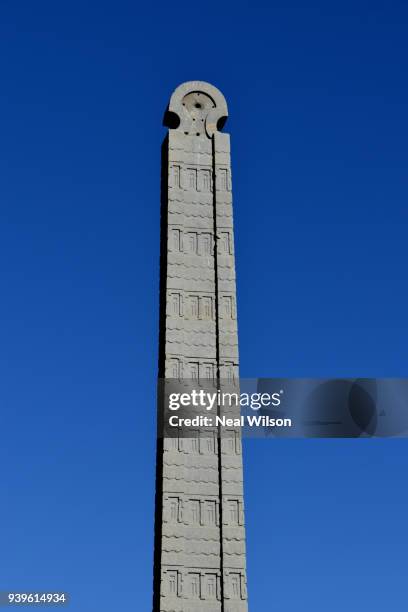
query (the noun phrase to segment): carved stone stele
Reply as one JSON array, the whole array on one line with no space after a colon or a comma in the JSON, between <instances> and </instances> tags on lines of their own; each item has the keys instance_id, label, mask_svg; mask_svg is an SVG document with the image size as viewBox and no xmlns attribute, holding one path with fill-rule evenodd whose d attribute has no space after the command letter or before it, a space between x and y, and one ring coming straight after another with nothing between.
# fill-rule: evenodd
<instances>
[{"instance_id":1,"label":"carved stone stele","mask_svg":"<svg viewBox=\"0 0 408 612\"><path fill-rule=\"evenodd\" d=\"M180 85L172 94L164 120L169 129L162 148L161 266L159 356L159 378L206 380L236 380L238 376L238 351L230 151L229 135L220 131L228 115L227 103L219 90L206 82L192 81ZM247 612L245 536L241 439L239 431L231 431L229 438L209 437L158 439L157 456L154 579L153 612Z\"/></svg>"}]
</instances>

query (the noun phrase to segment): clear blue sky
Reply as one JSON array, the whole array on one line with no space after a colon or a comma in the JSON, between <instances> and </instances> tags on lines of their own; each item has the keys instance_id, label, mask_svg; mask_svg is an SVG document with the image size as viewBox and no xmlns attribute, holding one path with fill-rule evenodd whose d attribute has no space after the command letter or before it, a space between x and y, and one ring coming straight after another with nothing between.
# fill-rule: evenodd
<instances>
[{"instance_id":1,"label":"clear blue sky","mask_svg":"<svg viewBox=\"0 0 408 612\"><path fill-rule=\"evenodd\" d=\"M225 129L232 134L241 367L242 376L407 376L407 318L408 10L405 2L373 1L247 3L155 2L2 1L0 11L1 92L0 101L1 302L0 589L63 589L72 593L74 612L149 611L152 586L155 421L155 383L157 360L160 145L165 133L160 120L172 89L187 79L207 80L221 88L229 103L230 117ZM245 447L250 612L406 611L407 494L408 441L251 441Z\"/></svg>"}]
</instances>

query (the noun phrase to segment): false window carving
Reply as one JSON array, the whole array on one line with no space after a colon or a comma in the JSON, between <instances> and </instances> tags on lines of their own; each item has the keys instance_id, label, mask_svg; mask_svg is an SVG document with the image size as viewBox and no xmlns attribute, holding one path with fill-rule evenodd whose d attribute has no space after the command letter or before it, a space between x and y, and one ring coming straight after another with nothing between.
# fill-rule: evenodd
<instances>
[{"instance_id":1,"label":"false window carving","mask_svg":"<svg viewBox=\"0 0 408 612\"><path fill-rule=\"evenodd\" d=\"M172 437L171 437L167 439L168 441L167 446L169 450L179 450L179 434L177 433L178 434L173 433Z\"/></svg>"},{"instance_id":2,"label":"false window carving","mask_svg":"<svg viewBox=\"0 0 408 612\"><path fill-rule=\"evenodd\" d=\"M230 573L230 588L231 598L236 599L240 599L241 597L241 577L239 573Z\"/></svg>"},{"instance_id":3,"label":"false window carving","mask_svg":"<svg viewBox=\"0 0 408 612\"><path fill-rule=\"evenodd\" d=\"M207 574L206 579L206 598L212 600L217 598L217 575L215 574Z\"/></svg>"},{"instance_id":4,"label":"false window carving","mask_svg":"<svg viewBox=\"0 0 408 612\"><path fill-rule=\"evenodd\" d=\"M201 378L203 379L210 380L214 380L214 364L210 363L203 363L201 367L202 371L202 375Z\"/></svg>"},{"instance_id":5,"label":"false window carving","mask_svg":"<svg viewBox=\"0 0 408 612\"><path fill-rule=\"evenodd\" d=\"M181 186L181 169L179 165L174 165L173 168L173 186L176 188L180 188Z\"/></svg>"},{"instance_id":6,"label":"false window carving","mask_svg":"<svg viewBox=\"0 0 408 612\"><path fill-rule=\"evenodd\" d=\"M181 251L181 230L177 229L172 229L171 232L171 241L170 245L172 251L179 252Z\"/></svg>"},{"instance_id":7,"label":"false window carving","mask_svg":"<svg viewBox=\"0 0 408 612\"><path fill-rule=\"evenodd\" d=\"M169 498L170 516L170 521L174 523L178 522L179 520L179 511L180 501L178 497L171 497L173 498Z\"/></svg>"},{"instance_id":8,"label":"false window carving","mask_svg":"<svg viewBox=\"0 0 408 612\"><path fill-rule=\"evenodd\" d=\"M230 296L224 296L222 302L223 300L223 314L224 318L232 318L233 312L232 301L232 297Z\"/></svg>"},{"instance_id":9,"label":"false window carving","mask_svg":"<svg viewBox=\"0 0 408 612\"><path fill-rule=\"evenodd\" d=\"M205 170L201 170L200 174L201 176L201 190L205 192L210 192L212 187L211 182L211 171L206 169Z\"/></svg>"},{"instance_id":10,"label":"false window carving","mask_svg":"<svg viewBox=\"0 0 408 612\"><path fill-rule=\"evenodd\" d=\"M235 365L231 362L226 362L223 367L223 376L229 383L233 383L235 380Z\"/></svg>"},{"instance_id":11,"label":"false window carving","mask_svg":"<svg viewBox=\"0 0 408 612\"><path fill-rule=\"evenodd\" d=\"M219 169L218 173L219 179L219 189L222 191L227 191L228 189L228 173L227 169Z\"/></svg>"},{"instance_id":12,"label":"false window carving","mask_svg":"<svg viewBox=\"0 0 408 612\"><path fill-rule=\"evenodd\" d=\"M201 593L200 584L200 574L198 573L191 573L190 576L190 594L192 598L197 599L195 598L200 598Z\"/></svg>"},{"instance_id":13,"label":"false window carving","mask_svg":"<svg viewBox=\"0 0 408 612\"><path fill-rule=\"evenodd\" d=\"M189 364L190 378L195 381L198 381L199 379L199 363L197 362L190 362Z\"/></svg>"},{"instance_id":14,"label":"false window carving","mask_svg":"<svg viewBox=\"0 0 408 612\"><path fill-rule=\"evenodd\" d=\"M212 454L216 452L216 439L215 432L207 432L205 440L206 444L207 454ZM211 433L212 435L209 434Z\"/></svg>"},{"instance_id":15,"label":"false window carving","mask_svg":"<svg viewBox=\"0 0 408 612\"><path fill-rule=\"evenodd\" d=\"M200 504L199 500L190 500L191 512L191 523L194 525L199 525L200 523Z\"/></svg>"},{"instance_id":16,"label":"false window carving","mask_svg":"<svg viewBox=\"0 0 408 612\"><path fill-rule=\"evenodd\" d=\"M173 596L180 596L180 577L181 579L180 573L176 570L170 570L166 572L167 576L166 575L167 581L167 591L168 595Z\"/></svg>"},{"instance_id":17,"label":"false window carving","mask_svg":"<svg viewBox=\"0 0 408 612\"><path fill-rule=\"evenodd\" d=\"M194 296L189 296L189 315L191 319L198 319L199 311L199 298L200 297L192 295Z\"/></svg>"},{"instance_id":18,"label":"false window carving","mask_svg":"<svg viewBox=\"0 0 408 612\"><path fill-rule=\"evenodd\" d=\"M200 439L199 430L191 430L191 449L192 453L197 454L199 454L200 450Z\"/></svg>"},{"instance_id":19,"label":"false window carving","mask_svg":"<svg viewBox=\"0 0 408 612\"><path fill-rule=\"evenodd\" d=\"M229 520L230 524L234 525L238 525L239 517L239 512L238 501L236 500L230 500L229 503Z\"/></svg>"},{"instance_id":20,"label":"false window carving","mask_svg":"<svg viewBox=\"0 0 408 612\"><path fill-rule=\"evenodd\" d=\"M204 255L209 255L211 254L212 242L212 237L210 233L203 233L201 236L201 253Z\"/></svg>"},{"instance_id":21,"label":"false window carving","mask_svg":"<svg viewBox=\"0 0 408 612\"><path fill-rule=\"evenodd\" d=\"M181 365L180 360L176 358L173 358L169 360L168 372L169 372L168 378L180 379L181 375Z\"/></svg>"},{"instance_id":22,"label":"false window carving","mask_svg":"<svg viewBox=\"0 0 408 612\"><path fill-rule=\"evenodd\" d=\"M234 431L231 431L228 436L227 439L227 443L228 451L234 453L235 453L235 442Z\"/></svg>"},{"instance_id":23,"label":"false window carving","mask_svg":"<svg viewBox=\"0 0 408 612\"><path fill-rule=\"evenodd\" d=\"M230 233L228 232L222 232L220 233L221 245L221 253L226 254L231 254L231 244Z\"/></svg>"},{"instance_id":24,"label":"false window carving","mask_svg":"<svg viewBox=\"0 0 408 612\"><path fill-rule=\"evenodd\" d=\"M216 524L216 502L212 500L209 500L205 502L205 513L206 525L211 526Z\"/></svg>"},{"instance_id":25,"label":"false window carving","mask_svg":"<svg viewBox=\"0 0 408 612\"><path fill-rule=\"evenodd\" d=\"M224 447L227 452L233 454L241 454L241 439L240 434L237 430L230 429L225 430Z\"/></svg>"},{"instance_id":26,"label":"false window carving","mask_svg":"<svg viewBox=\"0 0 408 612\"><path fill-rule=\"evenodd\" d=\"M182 315L182 307L181 294L179 293L172 293L170 296L170 307L171 315L175 317L178 317Z\"/></svg>"},{"instance_id":27,"label":"false window carving","mask_svg":"<svg viewBox=\"0 0 408 612\"><path fill-rule=\"evenodd\" d=\"M195 232L187 232L185 238L185 243L186 249L185 249L188 254L197 254L197 233Z\"/></svg>"},{"instance_id":28,"label":"false window carving","mask_svg":"<svg viewBox=\"0 0 408 612\"><path fill-rule=\"evenodd\" d=\"M202 319L207 320L212 319L212 298L209 296L202 296L200 302L201 309L200 315Z\"/></svg>"},{"instance_id":29,"label":"false window carving","mask_svg":"<svg viewBox=\"0 0 408 612\"><path fill-rule=\"evenodd\" d=\"M197 170L190 167L187 171L188 181L188 185L189 189L193 189L196 190L197 188Z\"/></svg>"}]
</instances>

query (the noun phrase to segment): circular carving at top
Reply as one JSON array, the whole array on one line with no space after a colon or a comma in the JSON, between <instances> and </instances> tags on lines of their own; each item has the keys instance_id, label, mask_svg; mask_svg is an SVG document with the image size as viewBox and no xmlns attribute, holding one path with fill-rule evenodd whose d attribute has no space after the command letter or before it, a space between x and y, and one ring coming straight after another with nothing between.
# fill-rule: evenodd
<instances>
[{"instance_id":1,"label":"circular carving at top","mask_svg":"<svg viewBox=\"0 0 408 612\"><path fill-rule=\"evenodd\" d=\"M180 85L173 93L171 97L168 109L169 113L178 117L179 123L176 129L185 133L198 136L205 135L210 138L225 122L228 115L227 105L224 97L218 89L208 83L197 81L191 81Z\"/></svg>"},{"instance_id":2,"label":"circular carving at top","mask_svg":"<svg viewBox=\"0 0 408 612\"><path fill-rule=\"evenodd\" d=\"M186 94L182 100L182 105L189 116L190 129L193 134L200 135L205 133L206 125L205 125L208 114L215 108L215 104L212 98L205 93L196 91ZM186 116L186 120L185 124L186 126L187 118Z\"/></svg>"}]
</instances>

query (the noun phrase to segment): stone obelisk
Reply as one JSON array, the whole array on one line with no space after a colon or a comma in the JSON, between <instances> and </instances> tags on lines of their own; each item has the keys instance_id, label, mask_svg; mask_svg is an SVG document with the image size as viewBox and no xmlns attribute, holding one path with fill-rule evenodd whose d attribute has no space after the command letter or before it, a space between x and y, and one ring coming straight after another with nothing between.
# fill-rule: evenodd
<instances>
[{"instance_id":1,"label":"stone obelisk","mask_svg":"<svg viewBox=\"0 0 408 612\"><path fill-rule=\"evenodd\" d=\"M193 81L180 85L172 94L165 117L165 123L169 128L162 150L161 270L160 304L159 377L168 379L213 380L217 386L220 380L233 381L238 379L238 350L232 201L229 135L220 131L228 115L227 103L220 91L208 83ZM154 580L153 612L247 612L246 565L241 437L239 431L231 430L227 436L158 439L157 455Z\"/></svg>"}]
</instances>

